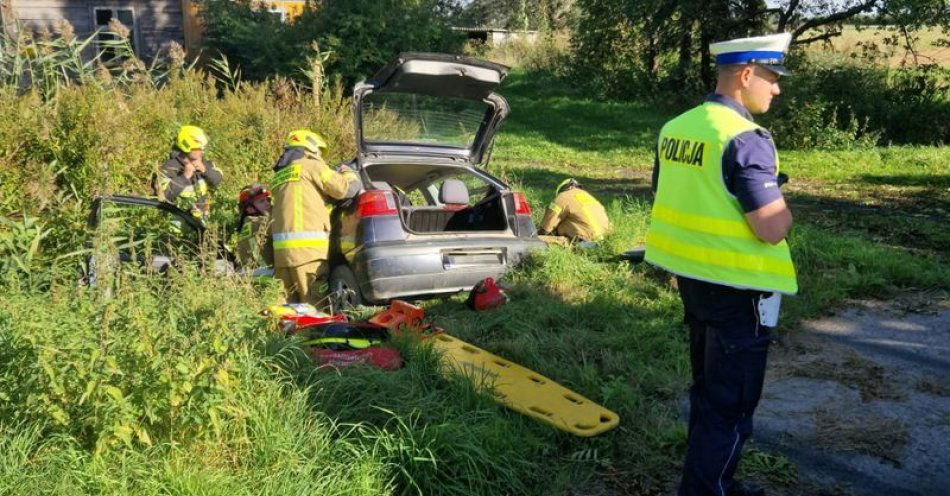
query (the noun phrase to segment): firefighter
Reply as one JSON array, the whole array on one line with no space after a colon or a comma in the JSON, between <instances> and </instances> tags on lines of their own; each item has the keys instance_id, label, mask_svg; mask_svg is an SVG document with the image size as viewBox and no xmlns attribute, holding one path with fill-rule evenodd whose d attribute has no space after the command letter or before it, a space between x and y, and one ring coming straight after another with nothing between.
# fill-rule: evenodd
<instances>
[{"instance_id":1,"label":"firefighter","mask_svg":"<svg viewBox=\"0 0 950 496\"><path fill-rule=\"evenodd\" d=\"M779 92L779 76L787 73L782 64L792 36L787 33L713 43L709 47L719 67L716 91L706 97L706 101L663 125L658 139L653 180L656 194L646 241L645 261L675 274L690 335L690 356L693 382L690 392L687 450L678 496L747 496L764 494L761 488L733 481L743 446L752 433L754 412L761 396L772 329L777 325L781 294L795 294L798 289L795 268L785 238L792 224L792 216L779 189L781 182L777 153L770 134L753 120L753 115L765 113Z\"/></svg>"},{"instance_id":2,"label":"firefighter","mask_svg":"<svg viewBox=\"0 0 950 496\"><path fill-rule=\"evenodd\" d=\"M270 191L259 184L253 184L243 189L239 195L239 201L240 217L238 225L238 236L237 257L242 268L256 268L273 266L273 248L270 230L270 216L271 204Z\"/></svg>"},{"instance_id":3,"label":"firefighter","mask_svg":"<svg viewBox=\"0 0 950 496\"><path fill-rule=\"evenodd\" d=\"M543 234L550 233L575 240L592 242L601 240L610 228L609 220L603 206L591 195L582 189L577 181L571 177L561 182L556 189L556 196L545 212L540 228Z\"/></svg>"},{"instance_id":4,"label":"firefighter","mask_svg":"<svg viewBox=\"0 0 950 496\"><path fill-rule=\"evenodd\" d=\"M153 179L153 186L156 195L160 200L176 204L184 210L189 211L197 219L203 221L209 214L211 202L210 191L218 187L223 177L221 172L211 161L204 159L204 150L209 141L205 131L195 126L187 125L181 127L168 160L160 166Z\"/></svg>"},{"instance_id":5,"label":"firefighter","mask_svg":"<svg viewBox=\"0 0 950 496\"><path fill-rule=\"evenodd\" d=\"M271 189L273 196L271 232L273 241L275 276L281 279L291 302L303 302L316 303L317 282L326 277L328 270L328 256L331 202L345 198L350 186L347 176L330 168L322 158L328 147L322 136L309 130L302 129L291 132L288 136L284 152L274 166L274 178Z\"/></svg>"}]
</instances>

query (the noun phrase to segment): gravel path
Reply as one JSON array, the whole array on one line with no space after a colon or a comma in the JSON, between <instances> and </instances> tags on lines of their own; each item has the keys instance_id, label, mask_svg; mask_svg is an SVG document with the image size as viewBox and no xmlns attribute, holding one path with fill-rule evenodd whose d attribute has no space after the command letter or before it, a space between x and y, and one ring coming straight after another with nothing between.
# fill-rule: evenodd
<instances>
[{"instance_id":1,"label":"gravel path","mask_svg":"<svg viewBox=\"0 0 950 496\"><path fill-rule=\"evenodd\" d=\"M902 302L862 302L834 316L806 322L800 330L791 332L782 344L773 348L768 379L756 417L755 444L769 451L782 453L798 465L802 487L781 489L778 493L797 494L923 496L950 494L950 300L936 301L919 296Z\"/></svg>"}]
</instances>

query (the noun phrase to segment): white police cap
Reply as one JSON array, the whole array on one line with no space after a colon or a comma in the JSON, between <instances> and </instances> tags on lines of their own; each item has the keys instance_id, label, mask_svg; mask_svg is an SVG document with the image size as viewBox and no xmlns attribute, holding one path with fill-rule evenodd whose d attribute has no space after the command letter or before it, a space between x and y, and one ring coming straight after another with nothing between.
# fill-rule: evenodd
<instances>
[{"instance_id":1,"label":"white police cap","mask_svg":"<svg viewBox=\"0 0 950 496\"><path fill-rule=\"evenodd\" d=\"M729 40L710 44L710 53L716 57L717 65L745 64L752 63L760 65L780 75L789 75L788 71L784 68L783 63L791 41L791 34L787 33L778 34Z\"/></svg>"}]
</instances>

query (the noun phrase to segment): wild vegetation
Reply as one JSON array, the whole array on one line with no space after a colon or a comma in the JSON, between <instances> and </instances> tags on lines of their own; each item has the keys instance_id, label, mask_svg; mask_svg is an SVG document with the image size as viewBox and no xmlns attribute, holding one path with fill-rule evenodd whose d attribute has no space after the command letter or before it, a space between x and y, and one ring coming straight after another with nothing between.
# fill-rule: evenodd
<instances>
[{"instance_id":1,"label":"wild vegetation","mask_svg":"<svg viewBox=\"0 0 950 496\"><path fill-rule=\"evenodd\" d=\"M514 110L497 141L491 170L525 192L538 217L557 183L570 174L605 202L615 230L597 250L550 249L507 277L512 302L473 319L460 297L424 302L430 315L451 333L548 376L619 413L621 426L591 440L572 437L499 407L462 377L442 378L430 349L400 342L408 367L394 373L358 368L337 372L316 370L295 342L278 334L257 311L279 297L273 282L219 277L207 265L182 263L164 276L125 268L106 269L109 290L79 286L87 250L111 250L109 233L90 233L85 222L92 197L109 193L148 194L148 177L167 152L178 125L200 124L212 138L209 154L227 176L216 194L212 222L227 231L238 189L252 182L266 182L286 131L307 126L327 134L334 162L353 154L351 110L343 93L314 70L302 83L283 78L243 83L223 59L214 64L216 78L173 61L135 70L139 77L120 77L126 64L66 65L82 40L22 41L29 49L4 52L13 66L51 64L49 85L40 77L8 77L0 92L0 394L0 494L107 493L160 494L535 494L598 493L610 488L624 494L665 494L676 477L686 435L679 414L689 369L678 299L668 275L645 266L630 267L613 256L643 240L649 213L648 185L655 133L672 112L647 101L621 102L598 100L547 72L516 70L501 89ZM946 225L950 208L950 152L944 147L875 145L850 149L783 151L782 167L793 177L787 191L798 221L790 239L804 292L787 303L783 332L851 297L888 297L906 289L950 292ZM743 469L781 484L794 484L795 471L784 458L754 450ZM512 60L557 60L557 54L508 53Z\"/></svg>"},{"instance_id":2,"label":"wild vegetation","mask_svg":"<svg viewBox=\"0 0 950 496\"><path fill-rule=\"evenodd\" d=\"M830 149L890 144L941 144L950 139L950 71L934 49L945 48L950 13L940 1L869 0L814 4L782 1L771 7L760 1L707 3L658 1L548 0L501 0L401 2L323 2L319 8L308 9L292 23L282 23L277 16L255 8L251 1L207 0L202 3L206 24L206 50L212 55L223 54L243 67L246 76L259 80L278 73L301 79L315 56L323 62L329 74L348 87L404 51L423 50L458 52L465 40L449 26L476 26L538 31L543 49L524 50L526 56L544 59L529 61L528 67L544 67L592 95L625 100L648 101L684 108L695 103L693 98L712 87L714 72L707 45L714 41L775 31L791 32L795 39L790 64L802 79L777 106L768 123L780 126L782 146ZM826 55L821 47L845 44L847 49ZM476 43L467 45L477 54L488 48ZM406 17L417 20L410 25L397 23Z\"/></svg>"},{"instance_id":3,"label":"wild vegetation","mask_svg":"<svg viewBox=\"0 0 950 496\"><path fill-rule=\"evenodd\" d=\"M695 103L694 97L714 87L714 66L707 46L716 41L773 32L788 32L793 36L790 64L797 78L786 85L787 97L780 99L768 123L783 126L777 134L786 147L848 148L879 144L942 144L949 140L950 68L931 56L933 48L946 47L950 16L944 1L910 2L887 0L828 2L697 2L580 0L576 34L572 40L572 64L566 72L573 83L596 95L631 100L647 99L690 106ZM845 35L847 43L840 52L821 54ZM848 24L861 19L860 27Z\"/></svg>"},{"instance_id":4,"label":"wild vegetation","mask_svg":"<svg viewBox=\"0 0 950 496\"><path fill-rule=\"evenodd\" d=\"M308 57L320 54L328 72L348 86L370 75L388 62L398 53L408 51L429 51L458 52L464 40L461 35L450 30L452 3L444 0L423 0L408 2L400 0L327 0L320 2L319 8L306 8L303 14L291 23L283 23L277 16L256 8L252 0L202 0L201 10L205 25L205 47L212 56L224 55L240 65L249 79L260 80L276 74L302 79L301 69L310 67Z\"/></svg>"}]
</instances>

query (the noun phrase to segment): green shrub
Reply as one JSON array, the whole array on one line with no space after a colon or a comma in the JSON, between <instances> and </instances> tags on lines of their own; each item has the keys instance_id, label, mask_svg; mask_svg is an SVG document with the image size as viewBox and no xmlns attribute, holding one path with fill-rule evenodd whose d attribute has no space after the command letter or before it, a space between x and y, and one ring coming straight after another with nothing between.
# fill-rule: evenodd
<instances>
[{"instance_id":1,"label":"green shrub","mask_svg":"<svg viewBox=\"0 0 950 496\"><path fill-rule=\"evenodd\" d=\"M392 469L379 461L371 449L355 440L353 427L339 424L310 408L305 391L283 389L259 357L237 352L235 369L239 371L228 400L221 408L228 413L219 430L212 429L209 418L205 433L171 442L153 438L153 445L126 449L122 444L95 454L69 436L46 432L41 424L12 423L0 417L0 493L7 495L63 494L210 495L255 495L312 494L374 496L392 492Z\"/></svg>"},{"instance_id":2,"label":"green shrub","mask_svg":"<svg viewBox=\"0 0 950 496\"><path fill-rule=\"evenodd\" d=\"M781 81L782 95L776 99L772 110L762 120L773 132L780 147L795 148L847 148L889 143L912 144L942 144L950 140L950 70L934 66L915 68L889 68L876 59L842 57L832 54L798 56L793 78Z\"/></svg>"},{"instance_id":3,"label":"green shrub","mask_svg":"<svg viewBox=\"0 0 950 496\"><path fill-rule=\"evenodd\" d=\"M166 158L179 125L194 124L205 128L211 139L208 155L225 174L225 180L213 196L212 221L221 224L234 221L237 191L249 183L270 181L271 166L281 151L286 133L296 128L306 127L321 131L331 142L330 161L351 157L354 151L351 107L338 87L314 92L283 79L256 84L239 83L232 89L218 90L216 81L197 71L185 71L156 88L150 84L62 86L52 98L44 101L36 90L20 95L11 87L0 88L0 180L0 216L19 218L24 215L44 219L50 231L35 256L46 263L60 256L83 249L87 238L85 223L91 198L100 194L151 195L150 176Z\"/></svg>"},{"instance_id":4,"label":"green shrub","mask_svg":"<svg viewBox=\"0 0 950 496\"><path fill-rule=\"evenodd\" d=\"M36 261L41 242L50 232L41 221L35 218L27 217L17 220L10 219L0 216L0 272L7 281L20 277L32 277L37 267Z\"/></svg>"},{"instance_id":5,"label":"green shrub","mask_svg":"<svg viewBox=\"0 0 950 496\"><path fill-rule=\"evenodd\" d=\"M266 10L253 8L249 0L206 0L201 3L201 12L204 28L202 41L206 48L210 49L213 55L224 54L236 67L240 67L243 76L252 80L262 80L269 76L277 74L294 74L305 62L307 44L298 39L291 25L283 23L278 15L271 13Z\"/></svg>"},{"instance_id":6,"label":"green shrub","mask_svg":"<svg viewBox=\"0 0 950 496\"><path fill-rule=\"evenodd\" d=\"M66 434L85 446L102 450L118 443L151 445L156 441L173 441L187 438L207 426L219 432L223 419L228 416L224 407L234 394L239 354L247 351L261 334L265 322L254 314L264 304L249 286L241 286L184 268L183 272L173 272L166 281L146 278L140 281L132 274L121 274L123 281L108 299L78 288L55 287L49 296L38 293L16 293L6 296L0 310L0 338L4 345L0 389L6 397L0 408L0 419L7 423L26 422ZM232 303L220 298L225 293L232 295Z\"/></svg>"},{"instance_id":7,"label":"green shrub","mask_svg":"<svg viewBox=\"0 0 950 496\"><path fill-rule=\"evenodd\" d=\"M877 143L880 133L868 131L866 118L860 123L850 107L839 108L828 102L819 98L812 100L803 100L798 96L783 96L774 110L763 119L779 146L783 148L808 149L841 149L870 147ZM839 112L844 112L844 118L839 118Z\"/></svg>"},{"instance_id":8,"label":"green shrub","mask_svg":"<svg viewBox=\"0 0 950 496\"><path fill-rule=\"evenodd\" d=\"M874 45L865 43L863 52L853 52L851 56L793 51L794 77L782 80L783 94L762 121L773 129L780 146L831 149L863 147L875 144L914 144L941 145L950 140L950 68L933 65L914 67L891 67ZM714 62L708 58L708 41L728 39L770 29L754 19L736 18L737 12L715 2L698 10L687 2L619 2L608 0L578 0L579 16L573 40L572 84L591 94L611 98L689 106L701 101L704 94L714 88ZM929 7L918 5L904 13L911 16L927 14ZM700 14L704 10L723 21L711 24ZM896 43L891 37L884 43Z\"/></svg>"},{"instance_id":9,"label":"green shrub","mask_svg":"<svg viewBox=\"0 0 950 496\"><path fill-rule=\"evenodd\" d=\"M314 44L331 55L327 61L327 71L331 79L341 79L346 87L371 75L401 52L414 51L457 52L461 50L464 37L450 30L451 6L443 0L325 0L315 9L307 8L298 18L285 25L277 16L258 9L248 0L204 0L203 6L206 28L205 46L215 55L220 53L239 66L246 77L255 81L279 74L285 76L301 78L308 64L307 58L314 55Z\"/></svg>"},{"instance_id":10,"label":"green shrub","mask_svg":"<svg viewBox=\"0 0 950 496\"><path fill-rule=\"evenodd\" d=\"M536 39L532 41L516 39L494 46L479 42L469 42L466 46L465 51L474 56L532 72L548 72L565 78L569 73L571 60L570 56L569 33L565 32L544 32Z\"/></svg>"},{"instance_id":11,"label":"green shrub","mask_svg":"<svg viewBox=\"0 0 950 496\"><path fill-rule=\"evenodd\" d=\"M460 52L463 39L461 35L450 30L449 13L444 0L325 0L310 18L306 15L297 22L302 28L319 34L318 39L322 48L332 51L334 55L327 67L331 74L339 74L348 85L371 75L401 52L411 51Z\"/></svg>"}]
</instances>

